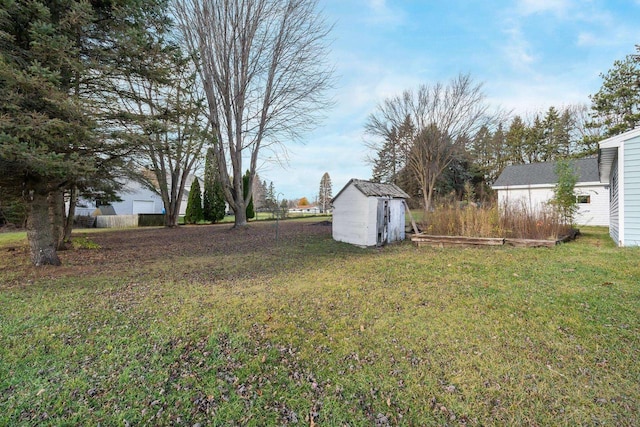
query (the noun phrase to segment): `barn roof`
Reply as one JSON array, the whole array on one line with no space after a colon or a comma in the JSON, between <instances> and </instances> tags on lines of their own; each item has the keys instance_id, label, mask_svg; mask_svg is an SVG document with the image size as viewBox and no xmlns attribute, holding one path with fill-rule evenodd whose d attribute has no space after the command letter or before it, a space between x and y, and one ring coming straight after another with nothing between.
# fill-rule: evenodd
<instances>
[{"instance_id":1,"label":"barn roof","mask_svg":"<svg viewBox=\"0 0 640 427\"><path fill-rule=\"evenodd\" d=\"M554 185L557 183L556 166L557 162L544 162L542 163L533 163L517 165L511 165L506 167L495 182L492 187L499 187L535 185ZM590 182L599 182L598 160L595 156L591 158L578 159L572 161L573 165L578 177L577 183Z\"/></svg>"},{"instance_id":2,"label":"barn roof","mask_svg":"<svg viewBox=\"0 0 640 427\"><path fill-rule=\"evenodd\" d=\"M406 199L411 197L395 184L390 184L376 183L364 180L360 180L354 178L347 183L333 199L336 200L344 190L352 184L363 194L368 197L389 197Z\"/></svg>"}]
</instances>

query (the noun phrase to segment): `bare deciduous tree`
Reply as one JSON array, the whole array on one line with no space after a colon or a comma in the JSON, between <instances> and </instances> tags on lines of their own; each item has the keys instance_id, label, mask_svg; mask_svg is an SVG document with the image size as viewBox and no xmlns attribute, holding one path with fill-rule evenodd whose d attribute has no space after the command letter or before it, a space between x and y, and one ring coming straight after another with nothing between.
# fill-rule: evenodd
<instances>
[{"instance_id":1,"label":"bare deciduous tree","mask_svg":"<svg viewBox=\"0 0 640 427\"><path fill-rule=\"evenodd\" d=\"M469 75L460 75L446 84L422 85L415 91L407 90L400 96L389 98L382 102L374 113L370 115L366 124L366 132L373 136L388 139L394 129L399 129L409 116L415 130L410 150L407 164L421 188L425 210L429 210L432 204L435 186L438 179L476 132L494 119L495 115L490 115L481 84L475 84Z\"/></svg>"},{"instance_id":2,"label":"bare deciduous tree","mask_svg":"<svg viewBox=\"0 0 640 427\"><path fill-rule=\"evenodd\" d=\"M124 93L116 107L125 119L122 124L123 132L122 138L130 139L132 143L137 145L142 154L135 159L143 165L134 177L154 192L158 192L162 199L165 212L165 227L177 227L182 199L189 177L200 164L203 157L203 151L208 139L206 119L203 115L204 109L204 101L194 86L196 78L195 73L187 58L181 57L177 51L170 55L158 54L154 59L155 65L165 67L162 71L166 74L162 80L137 78L128 75L116 82L124 88L119 92ZM149 175L147 168L151 170Z\"/></svg>"},{"instance_id":3,"label":"bare deciduous tree","mask_svg":"<svg viewBox=\"0 0 640 427\"><path fill-rule=\"evenodd\" d=\"M243 161L249 161L249 187L253 183L260 151L266 149L278 154L284 147L284 141L298 140L303 132L315 126L319 114L329 103L325 95L332 82L332 70L326 62L328 27L316 10L317 0L175 0L175 15L188 48L198 56L197 66L207 99L209 119L216 135L214 148L226 197L235 214L235 227L244 226L247 222L245 211L252 193L248 190L243 198Z\"/></svg>"}]
</instances>

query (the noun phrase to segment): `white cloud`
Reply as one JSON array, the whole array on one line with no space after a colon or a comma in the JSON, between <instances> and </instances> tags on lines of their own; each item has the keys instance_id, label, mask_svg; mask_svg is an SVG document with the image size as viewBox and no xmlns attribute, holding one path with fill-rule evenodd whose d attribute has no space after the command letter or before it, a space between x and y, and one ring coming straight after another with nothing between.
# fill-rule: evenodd
<instances>
[{"instance_id":1,"label":"white cloud","mask_svg":"<svg viewBox=\"0 0 640 427\"><path fill-rule=\"evenodd\" d=\"M405 15L403 11L399 9L394 9L387 4L386 0L367 0L367 6L370 12L369 16L367 17L367 21L374 24L399 25L405 21Z\"/></svg>"},{"instance_id":2,"label":"white cloud","mask_svg":"<svg viewBox=\"0 0 640 427\"><path fill-rule=\"evenodd\" d=\"M638 41L639 34L637 28L631 28L620 25L619 26L608 28L604 28L600 31L583 31L578 34L576 42L578 46L583 47L599 48L613 46L629 45L632 48Z\"/></svg>"},{"instance_id":3,"label":"white cloud","mask_svg":"<svg viewBox=\"0 0 640 427\"><path fill-rule=\"evenodd\" d=\"M543 13L552 13L558 15L565 15L567 11L571 8L572 4L571 0L520 0L518 4L518 9L521 14L525 15L529 15Z\"/></svg>"},{"instance_id":4,"label":"white cloud","mask_svg":"<svg viewBox=\"0 0 640 427\"><path fill-rule=\"evenodd\" d=\"M507 35L507 39L503 47L503 51L505 58L512 68L519 70L527 70L531 64L535 62L535 57L531 50L530 44L526 39L518 26L512 24L503 31Z\"/></svg>"},{"instance_id":5,"label":"white cloud","mask_svg":"<svg viewBox=\"0 0 640 427\"><path fill-rule=\"evenodd\" d=\"M488 100L491 105L498 105L507 110L513 110L513 113L525 116L538 112L544 112L551 106L559 107L577 104L589 103L588 94L590 89L583 78L572 79L572 73L558 76L539 76L526 80L518 78L487 84Z\"/></svg>"}]
</instances>

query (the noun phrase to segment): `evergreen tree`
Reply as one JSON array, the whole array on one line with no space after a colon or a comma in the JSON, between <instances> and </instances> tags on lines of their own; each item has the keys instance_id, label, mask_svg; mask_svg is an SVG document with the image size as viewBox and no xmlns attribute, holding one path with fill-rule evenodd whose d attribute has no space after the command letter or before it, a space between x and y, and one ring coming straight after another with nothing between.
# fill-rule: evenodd
<instances>
[{"instance_id":1,"label":"evergreen tree","mask_svg":"<svg viewBox=\"0 0 640 427\"><path fill-rule=\"evenodd\" d=\"M249 196L250 192L250 172L248 169L243 177L243 191L245 199ZM251 219L255 218L255 213L252 194L249 198L249 202L246 205L246 218Z\"/></svg>"},{"instance_id":2,"label":"evergreen tree","mask_svg":"<svg viewBox=\"0 0 640 427\"><path fill-rule=\"evenodd\" d=\"M525 155L527 163L542 162L547 160L545 147L541 142L544 137L544 126L538 114L536 114L532 124L526 129L525 136Z\"/></svg>"},{"instance_id":3,"label":"evergreen tree","mask_svg":"<svg viewBox=\"0 0 640 427\"><path fill-rule=\"evenodd\" d=\"M601 74L603 84L599 91L591 97L594 121L589 125L594 128L601 128L605 136L612 136L634 128L640 123L640 78L640 57L636 55L628 55L625 59L615 61L613 67L605 74ZM640 54L640 46L636 45L636 51Z\"/></svg>"},{"instance_id":4,"label":"evergreen tree","mask_svg":"<svg viewBox=\"0 0 640 427\"><path fill-rule=\"evenodd\" d=\"M277 204L277 200L275 188L273 182L270 182L268 188L266 185L266 180L265 182L265 186L267 189L265 196L265 200L266 208L272 213L272 217L274 217L278 208Z\"/></svg>"},{"instance_id":5,"label":"evergreen tree","mask_svg":"<svg viewBox=\"0 0 640 427\"><path fill-rule=\"evenodd\" d=\"M201 189L198 178L195 178L191 186L189 193L185 215L185 223L190 224L194 224L199 222L204 219L203 213Z\"/></svg>"},{"instance_id":6,"label":"evergreen tree","mask_svg":"<svg viewBox=\"0 0 640 427\"><path fill-rule=\"evenodd\" d=\"M506 145L508 164L520 164L525 163L526 156L525 155L525 149L527 134L527 127L520 116L515 116L510 125L506 135Z\"/></svg>"},{"instance_id":7,"label":"evergreen tree","mask_svg":"<svg viewBox=\"0 0 640 427\"><path fill-rule=\"evenodd\" d=\"M214 222L214 223L223 219L226 213L226 205L222 186L217 168L217 162L215 159L213 149L209 148L207 152L205 167L204 187L203 208L203 216L204 220Z\"/></svg>"},{"instance_id":8,"label":"evergreen tree","mask_svg":"<svg viewBox=\"0 0 640 427\"><path fill-rule=\"evenodd\" d=\"M329 210L331 206L332 192L332 188L331 179L328 173L329 172L325 172L321 179L318 198L318 202L320 209L321 213L325 213Z\"/></svg>"},{"instance_id":9,"label":"evergreen tree","mask_svg":"<svg viewBox=\"0 0 640 427\"><path fill-rule=\"evenodd\" d=\"M374 182L393 183L397 183L400 172L407 164L415 133L415 128L409 116L405 116L403 122L397 126L392 126L385 136L381 146L371 145L371 148L376 149L376 158L372 161L373 167L372 179Z\"/></svg>"},{"instance_id":10,"label":"evergreen tree","mask_svg":"<svg viewBox=\"0 0 640 427\"><path fill-rule=\"evenodd\" d=\"M145 25L150 15L162 15L161 7L166 1L139 2L131 0L112 2L61 1L49 2L38 0L23 2L0 0L0 139L0 185L22 195L27 209L27 226L32 262L36 265L61 264L57 252L64 240L64 194L78 192L97 188L92 184L100 177L112 178L115 166L123 164L123 159L135 149L129 142L114 137L114 122L104 114L107 106L117 101L119 94L110 87L109 81L120 80L127 74L147 72L137 61L147 45L143 36L148 29Z\"/></svg>"},{"instance_id":11,"label":"evergreen tree","mask_svg":"<svg viewBox=\"0 0 640 427\"><path fill-rule=\"evenodd\" d=\"M0 6L0 152L0 184L23 194L27 213L27 230L32 262L36 265L61 265L56 251L62 246L64 207L63 200L64 190L81 177L91 175L97 167L93 154L98 141L94 133L95 124L89 115L89 110L72 91L79 82L77 75L85 70L74 32L91 22L91 10L88 3L73 2L67 5L39 1L27 2L1 1Z\"/></svg>"}]
</instances>

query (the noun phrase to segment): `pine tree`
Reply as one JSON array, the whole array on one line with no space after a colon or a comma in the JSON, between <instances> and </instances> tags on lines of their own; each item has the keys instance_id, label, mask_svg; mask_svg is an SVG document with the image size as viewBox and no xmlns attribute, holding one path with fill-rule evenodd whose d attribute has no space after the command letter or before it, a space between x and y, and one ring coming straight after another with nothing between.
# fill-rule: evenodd
<instances>
[{"instance_id":1,"label":"pine tree","mask_svg":"<svg viewBox=\"0 0 640 427\"><path fill-rule=\"evenodd\" d=\"M325 213L330 209L332 196L332 186L331 179L328 173L329 172L325 172L321 179L318 198L318 202L320 209L321 213Z\"/></svg>"},{"instance_id":2,"label":"pine tree","mask_svg":"<svg viewBox=\"0 0 640 427\"><path fill-rule=\"evenodd\" d=\"M135 147L113 135L113 122L103 115L107 105L116 103L123 93L116 93L110 84L128 73L147 73L137 60L144 55L147 14L163 16L162 7L166 2L162 0L141 2L126 0L118 2L93 2L79 1L47 2L40 0L21 2L0 0L0 164L0 185L26 196L28 238L34 265L61 264L56 251L61 248L64 237L64 197L66 192L95 190L97 180L112 177L112 172ZM112 187L101 183L100 188Z\"/></svg>"},{"instance_id":3,"label":"pine tree","mask_svg":"<svg viewBox=\"0 0 640 427\"><path fill-rule=\"evenodd\" d=\"M74 2L66 7L59 3L29 2L3 2L0 10L0 101L0 159L3 165L0 171L0 185L12 188L23 193L27 211L27 230L32 262L36 265L61 265L56 251L62 246L64 207L63 202L64 190L71 183L94 172L97 166L92 155L97 141L93 132L95 124L88 114L88 109L72 92L78 73L85 70L72 32L78 29L70 20L73 14L83 26L89 24L87 5Z\"/></svg>"},{"instance_id":4,"label":"pine tree","mask_svg":"<svg viewBox=\"0 0 640 427\"><path fill-rule=\"evenodd\" d=\"M251 219L255 218L255 213L252 194L249 187L250 187L249 183L250 179L250 172L248 169L243 177L243 190L245 201L249 195L249 200L246 206L246 218Z\"/></svg>"},{"instance_id":5,"label":"pine tree","mask_svg":"<svg viewBox=\"0 0 640 427\"><path fill-rule=\"evenodd\" d=\"M278 208L277 204L277 200L275 188L273 182L270 182L267 187L266 180L264 184L267 189L265 195L265 204L267 209L272 213L272 217L274 217Z\"/></svg>"},{"instance_id":6,"label":"pine tree","mask_svg":"<svg viewBox=\"0 0 640 427\"><path fill-rule=\"evenodd\" d=\"M603 84L599 91L591 97L594 120L589 126L602 129L606 136L612 136L634 128L640 123L640 87L638 83L640 79L640 55L627 55L626 59L615 61L612 68L605 74L601 74ZM640 46L636 45L636 51L640 54Z\"/></svg>"},{"instance_id":7,"label":"pine tree","mask_svg":"<svg viewBox=\"0 0 640 427\"><path fill-rule=\"evenodd\" d=\"M214 221L213 206L213 195L215 179L214 170L215 167L213 149L208 148L205 160L203 201L203 217L205 221Z\"/></svg>"},{"instance_id":8,"label":"pine tree","mask_svg":"<svg viewBox=\"0 0 640 427\"><path fill-rule=\"evenodd\" d=\"M226 206L222 185L219 180L220 178L217 172L217 162L215 159L213 150L211 147L207 152L205 164L204 186L203 207L203 216L204 220L214 222L222 220L225 216Z\"/></svg>"},{"instance_id":9,"label":"pine tree","mask_svg":"<svg viewBox=\"0 0 640 427\"><path fill-rule=\"evenodd\" d=\"M204 219L203 215L202 200L201 190L198 178L195 178L191 186L188 198L186 210L185 215L185 223L190 224L194 224L199 222Z\"/></svg>"}]
</instances>

